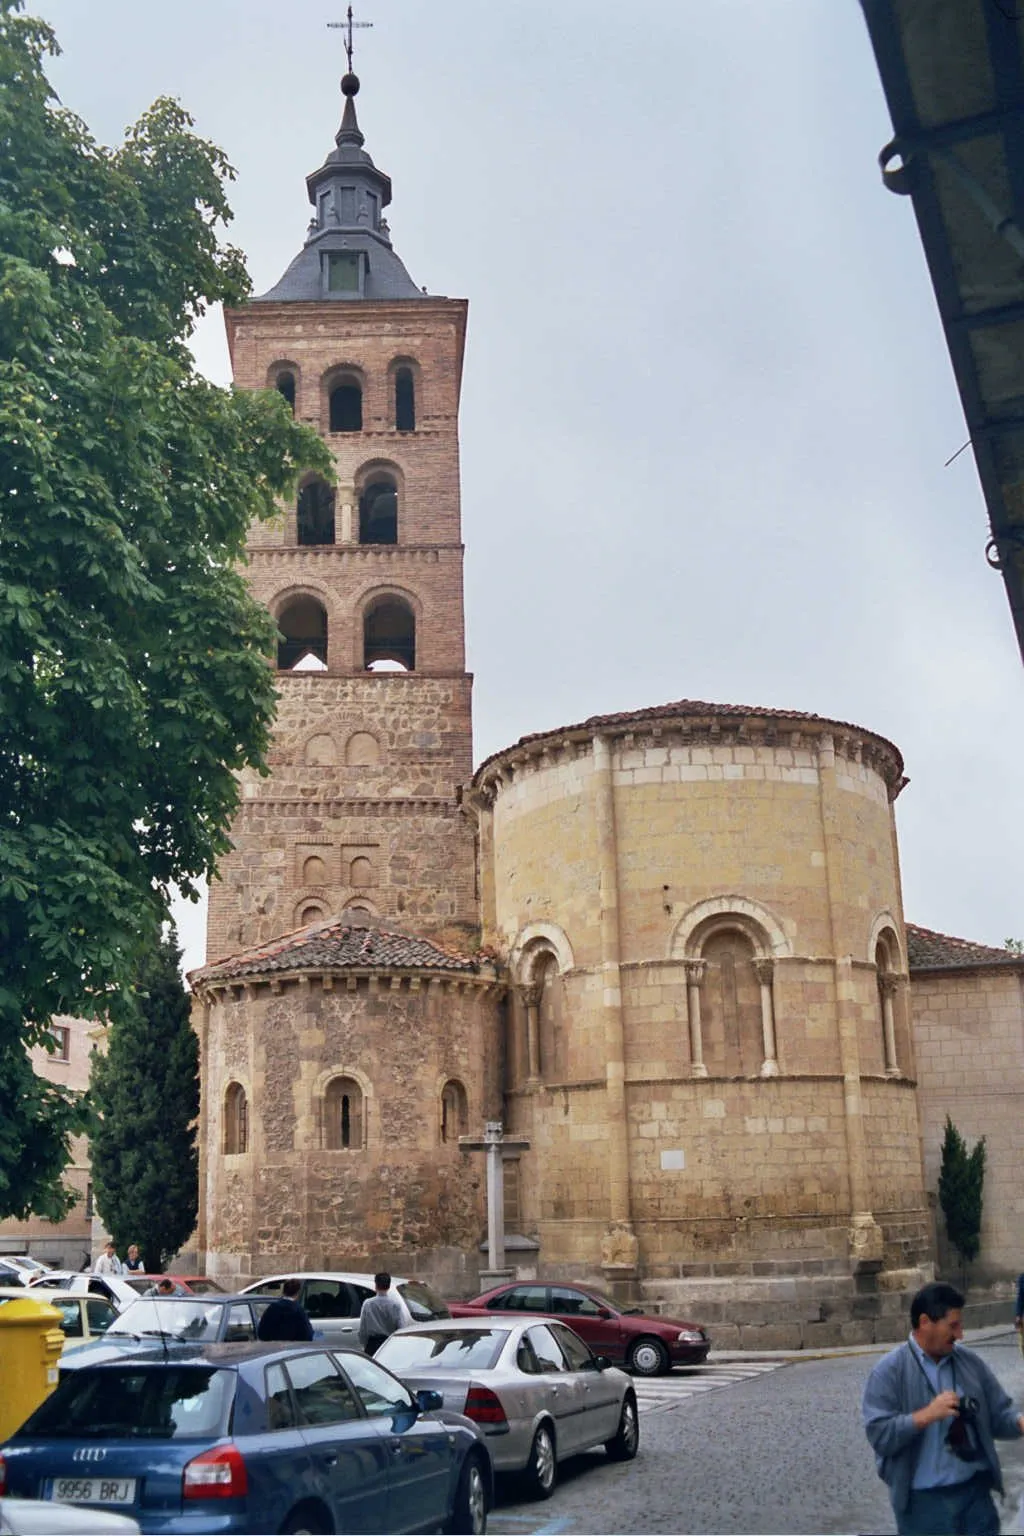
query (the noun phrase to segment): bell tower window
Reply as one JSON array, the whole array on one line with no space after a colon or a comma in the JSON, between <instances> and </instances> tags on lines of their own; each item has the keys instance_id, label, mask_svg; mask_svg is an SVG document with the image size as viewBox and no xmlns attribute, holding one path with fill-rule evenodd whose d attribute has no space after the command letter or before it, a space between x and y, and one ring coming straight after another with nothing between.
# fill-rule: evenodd
<instances>
[{"instance_id":1,"label":"bell tower window","mask_svg":"<svg viewBox=\"0 0 1024 1536\"><path fill-rule=\"evenodd\" d=\"M327 666L328 652L328 624L326 611L316 599L308 596L298 596L285 605L277 619L281 637L278 646L278 670L322 670Z\"/></svg>"},{"instance_id":2,"label":"bell tower window","mask_svg":"<svg viewBox=\"0 0 1024 1536\"><path fill-rule=\"evenodd\" d=\"M328 292L357 294L361 291L362 281L361 253L351 251L327 252L326 273Z\"/></svg>"},{"instance_id":3,"label":"bell tower window","mask_svg":"<svg viewBox=\"0 0 1024 1536\"><path fill-rule=\"evenodd\" d=\"M335 544L335 494L333 488L318 477L307 482L300 490L297 503L297 540L299 545L310 546Z\"/></svg>"},{"instance_id":4,"label":"bell tower window","mask_svg":"<svg viewBox=\"0 0 1024 1536\"><path fill-rule=\"evenodd\" d=\"M395 423L397 431L410 432L415 430L415 392L413 375L411 369L403 367L398 369L395 375Z\"/></svg>"},{"instance_id":5,"label":"bell tower window","mask_svg":"<svg viewBox=\"0 0 1024 1536\"><path fill-rule=\"evenodd\" d=\"M397 544L398 503L397 487L391 478L380 478L372 482L360 495L359 508L359 544Z\"/></svg>"},{"instance_id":6,"label":"bell tower window","mask_svg":"<svg viewBox=\"0 0 1024 1536\"><path fill-rule=\"evenodd\" d=\"M347 381L338 385L331 391L329 403L329 430L333 433L358 432L362 431L362 391L359 384Z\"/></svg>"},{"instance_id":7,"label":"bell tower window","mask_svg":"<svg viewBox=\"0 0 1024 1536\"><path fill-rule=\"evenodd\" d=\"M415 616L407 603L398 597L382 597L368 609L364 621L364 666L366 670L396 670L413 671L415 667Z\"/></svg>"}]
</instances>

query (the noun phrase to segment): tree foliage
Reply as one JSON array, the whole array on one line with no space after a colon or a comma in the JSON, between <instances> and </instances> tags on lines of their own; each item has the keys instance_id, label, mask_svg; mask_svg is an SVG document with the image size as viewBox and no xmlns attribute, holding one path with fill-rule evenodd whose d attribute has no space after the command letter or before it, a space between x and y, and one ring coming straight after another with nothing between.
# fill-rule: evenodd
<instances>
[{"instance_id":1,"label":"tree foliage","mask_svg":"<svg viewBox=\"0 0 1024 1536\"><path fill-rule=\"evenodd\" d=\"M962 1269L976 1258L979 1251L983 1205L983 1189L986 1153L984 1136L979 1139L972 1150L968 1151L966 1142L947 1114L941 1157L938 1193L949 1239L960 1255Z\"/></svg>"},{"instance_id":2,"label":"tree foliage","mask_svg":"<svg viewBox=\"0 0 1024 1536\"><path fill-rule=\"evenodd\" d=\"M140 960L132 1006L109 1028L106 1053L93 1052L90 1083L97 1124L91 1140L91 1167L97 1210L122 1254L131 1242L139 1243L147 1271L156 1272L183 1246L194 1228L198 1206L198 1163L195 1124L199 1111L199 1043L190 1023L190 1004L180 973L181 952L172 928Z\"/></svg>"},{"instance_id":3,"label":"tree foliage","mask_svg":"<svg viewBox=\"0 0 1024 1536\"><path fill-rule=\"evenodd\" d=\"M172 882L190 895L224 850L237 796L235 769L263 768L273 710L272 621L250 595L238 567L250 518L270 515L307 465L331 475L330 456L315 434L295 422L277 391L233 393L198 376L185 341L206 305L244 300L248 283L241 254L221 241L230 168L219 150L194 134L189 116L172 100L158 100L115 150L96 146L82 122L55 102L43 69L56 44L48 26L21 13L21 0L0 0L0 430L5 448L0 460L0 1083L24 1083L24 1046L44 1041L54 1015L117 1016L139 945L154 943ZM0 1138L0 1216L45 1205L66 1143L69 1105L41 1090L18 1100L19 1114Z\"/></svg>"}]
</instances>

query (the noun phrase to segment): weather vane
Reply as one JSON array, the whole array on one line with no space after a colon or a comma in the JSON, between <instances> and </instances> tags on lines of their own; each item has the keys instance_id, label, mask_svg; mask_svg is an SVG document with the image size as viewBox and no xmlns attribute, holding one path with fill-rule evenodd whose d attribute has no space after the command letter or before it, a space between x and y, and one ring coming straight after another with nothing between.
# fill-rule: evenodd
<instances>
[{"instance_id":1,"label":"weather vane","mask_svg":"<svg viewBox=\"0 0 1024 1536\"><path fill-rule=\"evenodd\" d=\"M353 10L350 4L347 9L347 16L344 22L330 22L326 24L329 29L340 29L346 32L345 44L348 72L353 73L353 28L371 28L374 23L366 21L357 21L353 19Z\"/></svg>"}]
</instances>

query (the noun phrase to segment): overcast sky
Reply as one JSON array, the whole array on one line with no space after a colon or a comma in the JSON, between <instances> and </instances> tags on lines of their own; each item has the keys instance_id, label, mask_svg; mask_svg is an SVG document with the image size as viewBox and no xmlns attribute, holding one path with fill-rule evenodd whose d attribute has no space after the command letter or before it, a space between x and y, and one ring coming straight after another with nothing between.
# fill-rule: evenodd
<instances>
[{"instance_id":1,"label":"overcast sky","mask_svg":"<svg viewBox=\"0 0 1024 1536\"><path fill-rule=\"evenodd\" d=\"M943 468L967 436L910 203L883 190L874 157L892 133L859 5L851 0L526 0L504 6L457 0L366 0L373 29L356 33L359 120L375 162L393 178L392 240L416 283L471 303L461 422L469 664L474 672L476 760L525 734L607 712L689 698L811 711L878 731L901 747L911 782L897 803L907 920L993 944L1023 933L1024 826L1018 789L1024 746L1022 672L1001 579L984 564L987 518L970 451ZM322 163L340 119L343 50L328 0L177 0L167 7L125 0L29 0L56 28L65 53L50 69L56 90L108 144L160 94L177 95L237 168L232 239L246 251L256 293L271 287L301 246L309 214L303 177ZM196 337L200 366L218 381L230 377L219 314ZM183 921L189 965L202 960L201 922Z\"/></svg>"}]
</instances>

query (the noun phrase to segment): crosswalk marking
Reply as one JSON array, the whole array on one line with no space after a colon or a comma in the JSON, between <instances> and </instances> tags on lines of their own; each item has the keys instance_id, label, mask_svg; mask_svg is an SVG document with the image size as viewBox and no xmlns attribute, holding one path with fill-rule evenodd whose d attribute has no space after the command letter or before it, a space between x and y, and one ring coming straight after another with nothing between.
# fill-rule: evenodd
<instances>
[{"instance_id":1,"label":"crosswalk marking","mask_svg":"<svg viewBox=\"0 0 1024 1536\"><path fill-rule=\"evenodd\" d=\"M640 1413L659 1411L675 1407L691 1397L740 1383L779 1368L783 1361L753 1361L748 1364L741 1362L710 1363L682 1371L676 1370L669 1375L651 1378L633 1378Z\"/></svg>"}]
</instances>

